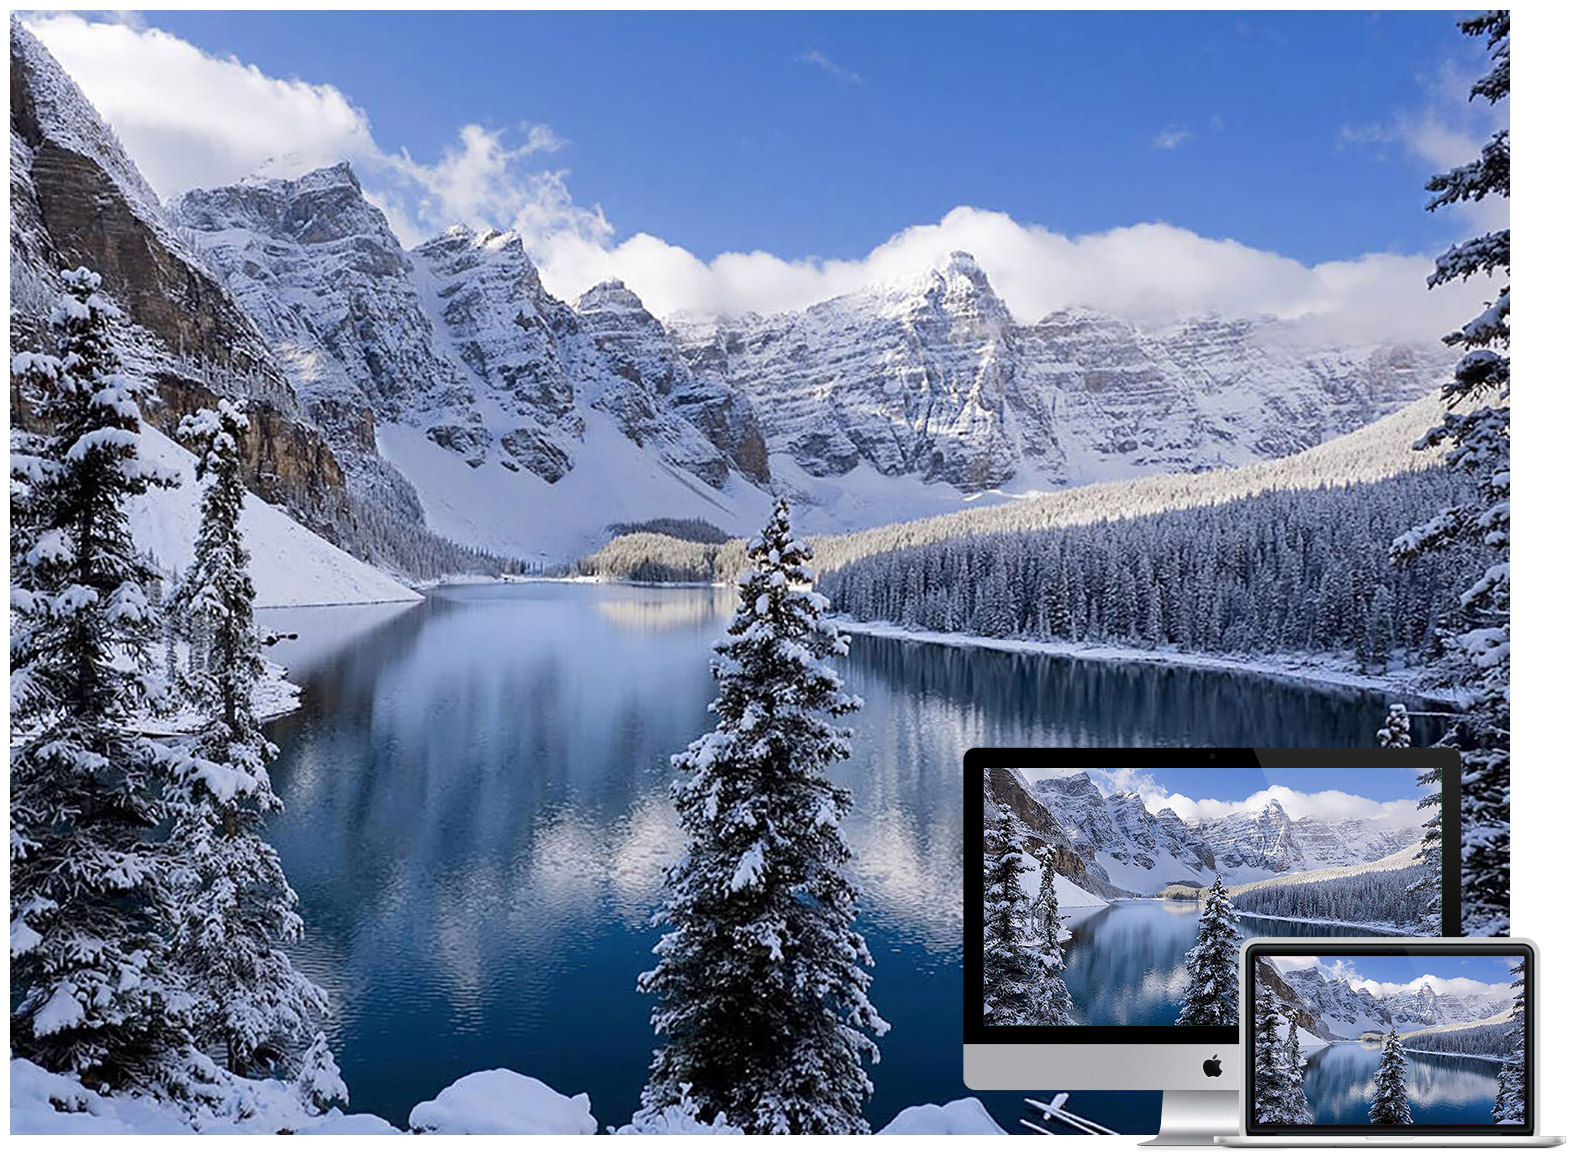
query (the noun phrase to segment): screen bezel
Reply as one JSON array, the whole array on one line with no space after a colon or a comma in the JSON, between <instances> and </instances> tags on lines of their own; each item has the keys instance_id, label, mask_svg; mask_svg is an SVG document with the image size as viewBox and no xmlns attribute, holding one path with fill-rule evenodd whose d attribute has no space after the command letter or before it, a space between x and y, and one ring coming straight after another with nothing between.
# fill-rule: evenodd
<instances>
[{"instance_id":1,"label":"screen bezel","mask_svg":"<svg viewBox=\"0 0 1576 1159\"><path fill-rule=\"evenodd\" d=\"M1253 1119L1254 1091L1253 1043L1249 1035L1243 1053L1243 1131L1249 1135L1265 1137L1284 1135L1341 1137L1482 1135L1486 1136L1533 1135L1537 1112L1536 1101L1535 1050L1536 952L1532 943L1510 939L1477 939L1453 943L1430 939L1277 941L1273 939L1250 942L1245 948L1243 966L1246 984L1243 1009L1253 1009L1258 957L1300 956L1353 958L1374 957L1521 957L1525 963L1524 1014L1525 1116L1522 1124L1429 1124L1389 1125L1369 1124L1258 1125Z\"/></svg>"},{"instance_id":2,"label":"screen bezel","mask_svg":"<svg viewBox=\"0 0 1576 1159\"><path fill-rule=\"evenodd\" d=\"M1457 752L1447 749L1104 748L974 748L964 755L964 1036L969 1044L1171 1044L1230 1045L1238 1042L1238 1026L1206 1027L1100 1025L1055 1027L986 1025L983 1016L983 925L984 775L987 767L1031 769L1098 767L1285 769L1330 767L1379 768L1436 768L1440 773L1442 862L1444 866L1441 937L1460 935L1460 764Z\"/></svg>"}]
</instances>

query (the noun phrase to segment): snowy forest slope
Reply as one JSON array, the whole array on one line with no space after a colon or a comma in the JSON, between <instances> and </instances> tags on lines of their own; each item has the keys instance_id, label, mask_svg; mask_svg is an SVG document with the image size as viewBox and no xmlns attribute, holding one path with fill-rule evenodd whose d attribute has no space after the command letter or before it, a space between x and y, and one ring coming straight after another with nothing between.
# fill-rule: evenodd
<instances>
[{"instance_id":1,"label":"snowy forest slope","mask_svg":"<svg viewBox=\"0 0 1576 1159\"><path fill-rule=\"evenodd\" d=\"M241 519L242 531L252 558L251 570L259 607L411 602L421 600L421 595L306 529L281 510L248 493ZM195 456L161 433L146 427L141 434L143 455L165 469L179 472L180 486L166 490L154 489L128 501L128 512L137 546L151 555L165 576L184 571L190 564L200 517L201 488L195 476Z\"/></svg>"}]
</instances>

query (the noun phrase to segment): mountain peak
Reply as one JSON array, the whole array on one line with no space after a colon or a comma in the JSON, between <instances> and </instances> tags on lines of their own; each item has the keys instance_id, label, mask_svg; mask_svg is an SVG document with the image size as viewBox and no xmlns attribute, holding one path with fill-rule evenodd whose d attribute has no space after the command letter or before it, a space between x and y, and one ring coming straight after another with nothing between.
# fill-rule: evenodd
<instances>
[{"instance_id":1,"label":"mountain peak","mask_svg":"<svg viewBox=\"0 0 1576 1159\"><path fill-rule=\"evenodd\" d=\"M637 294L628 288L622 280L614 278L599 282L580 296L576 303L576 310L582 312L625 312L647 314L643 303Z\"/></svg>"}]
</instances>

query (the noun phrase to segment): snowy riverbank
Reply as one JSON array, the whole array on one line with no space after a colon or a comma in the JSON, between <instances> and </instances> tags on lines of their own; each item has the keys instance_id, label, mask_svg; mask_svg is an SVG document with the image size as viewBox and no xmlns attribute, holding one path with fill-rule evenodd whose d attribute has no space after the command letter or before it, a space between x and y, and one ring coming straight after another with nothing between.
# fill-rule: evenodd
<instances>
[{"instance_id":1,"label":"snowy riverbank","mask_svg":"<svg viewBox=\"0 0 1576 1159\"><path fill-rule=\"evenodd\" d=\"M380 1116L331 1110L324 1114L307 1114L297 1093L279 1081L230 1079L230 1088L217 1098L212 1110L192 1120L161 1100L131 1095L103 1095L88 1090L71 1077L51 1073L26 1060L10 1060L10 1127L12 1134L405 1134ZM496 1134L591 1135L602 1131L586 1094L565 1096L539 1080L503 1068L466 1075L410 1110L408 1121L415 1134ZM977 1098L967 1097L941 1105L925 1104L901 1110L879 1134L1005 1134ZM604 1128L609 1134L717 1134L738 1132L699 1124L681 1114L671 1113L658 1119Z\"/></svg>"},{"instance_id":2,"label":"snowy riverbank","mask_svg":"<svg viewBox=\"0 0 1576 1159\"><path fill-rule=\"evenodd\" d=\"M1449 703L1456 699L1449 690L1422 689L1418 670L1401 668L1381 675L1355 671L1338 657L1285 655L1252 657L1219 655L1113 645L987 637L958 632L942 632L900 626L885 622L859 621L837 616L833 619L839 630L852 634L1015 653L1039 654L1094 661L1151 664L1170 667L1249 673L1287 681L1381 692L1416 699Z\"/></svg>"}]
</instances>

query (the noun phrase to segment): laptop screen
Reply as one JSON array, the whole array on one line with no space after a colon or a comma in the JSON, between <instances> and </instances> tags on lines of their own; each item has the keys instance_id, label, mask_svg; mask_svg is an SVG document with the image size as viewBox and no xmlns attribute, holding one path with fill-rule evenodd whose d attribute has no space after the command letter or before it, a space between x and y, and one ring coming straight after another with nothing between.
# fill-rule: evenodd
<instances>
[{"instance_id":1,"label":"laptop screen","mask_svg":"<svg viewBox=\"0 0 1576 1159\"><path fill-rule=\"evenodd\" d=\"M1247 1120L1250 1133L1530 1133L1532 1128L1532 954L1522 942L1497 945L1422 944L1420 948L1371 950L1354 941L1343 945L1276 945L1251 948L1246 998L1252 1025L1243 1029L1248 1048Z\"/></svg>"}]
</instances>

